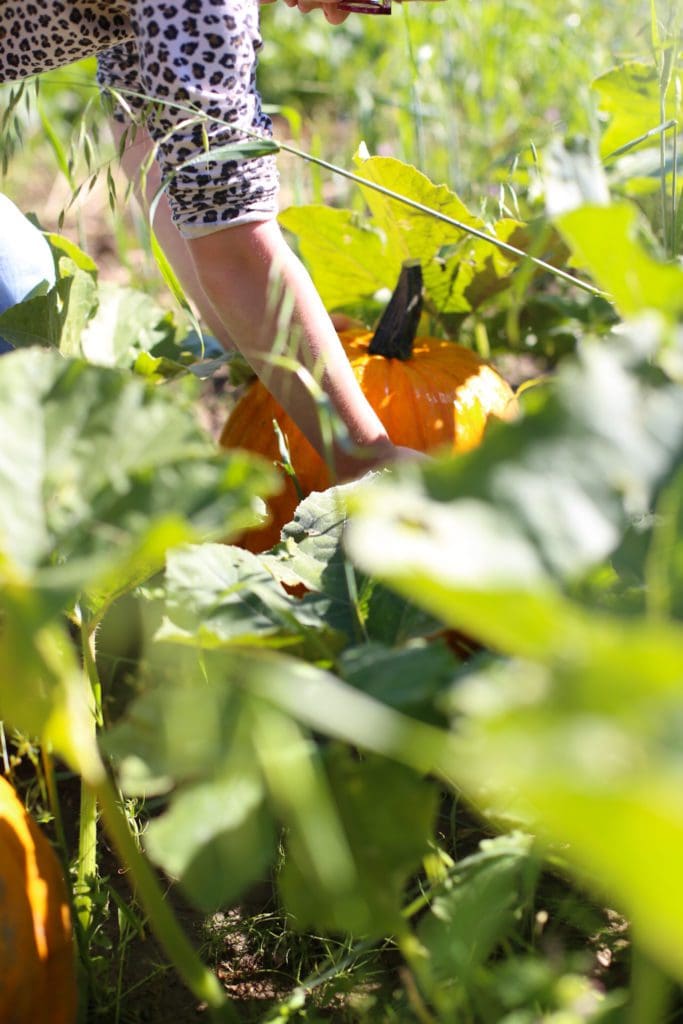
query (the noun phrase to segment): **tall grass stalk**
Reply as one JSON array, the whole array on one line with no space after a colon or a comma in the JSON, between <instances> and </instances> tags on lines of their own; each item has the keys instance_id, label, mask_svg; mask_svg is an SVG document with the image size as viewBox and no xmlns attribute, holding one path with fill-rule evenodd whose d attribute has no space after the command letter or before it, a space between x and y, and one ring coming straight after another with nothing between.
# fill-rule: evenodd
<instances>
[{"instance_id":1,"label":"tall grass stalk","mask_svg":"<svg viewBox=\"0 0 683 1024\"><path fill-rule=\"evenodd\" d=\"M667 103L679 54L679 32L680 16L672 3L669 7L664 35L660 30L660 21L657 6L657 0L651 0L651 43L658 74L659 96L659 117L661 125L666 125L659 138L660 180L660 202L663 244L674 259L677 254L676 206L677 198L677 136L678 124L676 120L667 120ZM672 156L673 160L671 198L668 191L666 166L667 162L667 146L666 131L672 129Z\"/></svg>"}]
</instances>

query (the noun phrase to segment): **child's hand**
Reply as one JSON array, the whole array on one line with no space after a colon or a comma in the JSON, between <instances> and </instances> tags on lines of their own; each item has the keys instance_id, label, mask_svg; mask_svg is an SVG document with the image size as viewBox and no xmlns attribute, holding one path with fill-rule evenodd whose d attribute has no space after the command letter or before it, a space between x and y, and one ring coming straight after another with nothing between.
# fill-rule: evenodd
<instances>
[{"instance_id":1,"label":"child's hand","mask_svg":"<svg viewBox=\"0 0 683 1024\"><path fill-rule=\"evenodd\" d=\"M338 4L337 0L283 0L290 7L298 7L301 13L306 14L313 10L318 8L322 9L325 16L329 23L335 25L341 24L348 16L349 12L338 9Z\"/></svg>"}]
</instances>

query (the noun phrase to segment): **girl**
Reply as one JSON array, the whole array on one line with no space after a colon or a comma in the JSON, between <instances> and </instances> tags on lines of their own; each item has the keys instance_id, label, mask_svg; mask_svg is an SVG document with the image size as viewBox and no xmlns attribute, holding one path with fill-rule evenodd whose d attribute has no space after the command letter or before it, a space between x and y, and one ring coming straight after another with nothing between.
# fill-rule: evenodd
<instances>
[{"instance_id":1,"label":"girl","mask_svg":"<svg viewBox=\"0 0 683 1024\"><path fill-rule=\"evenodd\" d=\"M208 323L224 344L234 343L319 452L326 455L316 405L307 383L308 373L275 363L271 354L285 330L288 336L287 354L316 378L345 426L349 438L334 445L333 467L340 479L351 477L373 465L411 453L395 448L359 388L329 318L307 272L283 239L276 221L278 184L273 155L250 160L223 159L187 164L205 151L206 134L212 149L258 135L270 137L270 122L263 112L255 82L257 54L262 44L259 32L257 0L5 0L0 5L0 83L51 69L94 53L100 53L100 82L120 89L131 114L143 117L147 133L157 146L158 177L168 181L168 206L162 204L155 226L171 262ZM334 1L285 0L305 12L321 6L329 22L339 24L347 15ZM129 170L136 152L127 155Z\"/></svg>"}]
</instances>

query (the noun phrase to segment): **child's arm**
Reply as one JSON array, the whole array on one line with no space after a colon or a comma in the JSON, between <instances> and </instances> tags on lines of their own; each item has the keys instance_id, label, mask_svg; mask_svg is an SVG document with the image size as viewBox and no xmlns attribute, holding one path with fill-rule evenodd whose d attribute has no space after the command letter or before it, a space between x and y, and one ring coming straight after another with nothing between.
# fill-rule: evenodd
<instances>
[{"instance_id":1,"label":"child's arm","mask_svg":"<svg viewBox=\"0 0 683 1024\"><path fill-rule=\"evenodd\" d=\"M273 320L269 335L263 320L272 291L267 282L268 268L278 259L286 272L278 276L281 283L293 275L298 283L296 294L300 308L292 311L303 323L300 345L314 363L316 352L325 360L327 390L353 438L361 446L371 445L371 450L357 456L337 451L337 470L341 478L361 472L376 462L403 457L404 453L390 445L381 424L363 396L341 348L336 333L308 276L283 240L275 221L232 227L200 239L184 240L173 224L165 195L158 204L154 224L155 232L188 297L192 300L201 318L226 349L234 347L232 320L240 320L245 340L240 347L267 383L316 447L321 448L317 412L305 387L290 371L273 369L267 360L278 328ZM140 189L139 169L149 158L153 143L143 128L123 151L122 166L135 186L137 196L145 211L160 186L160 171L154 162L145 180L146 194ZM119 148L123 128L113 121L114 138ZM255 277L249 269L252 257L258 267ZM205 290L218 294L210 302ZM258 281L266 273L266 287ZM260 324L262 329L258 336L254 329ZM253 298L246 294L253 289Z\"/></svg>"},{"instance_id":2,"label":"child's arm","mask_svg":"<svg viewBox=\"0 0 683 1024\"><path fill-rule=\"evenodd\" d=\"M381 422L360 389L330 319L306 270L286 243L275 220L234 226L187 242L203 290L232 340L319 453L326 455L317 408L304 379L289 368L273 366L270 354L278 349L307 368L320 383L349 432L351 441L362 450L354 453L337 446L334 451L335 467L340 479L358 474L371 466L401 455L390 441Z\"/></svg>"}]
</instances>

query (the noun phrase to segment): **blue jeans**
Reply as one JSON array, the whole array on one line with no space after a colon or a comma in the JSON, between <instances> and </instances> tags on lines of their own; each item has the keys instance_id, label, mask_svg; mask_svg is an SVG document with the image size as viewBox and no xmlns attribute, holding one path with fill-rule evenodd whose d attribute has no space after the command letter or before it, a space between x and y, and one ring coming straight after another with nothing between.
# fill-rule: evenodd
<instances>
[{"instance_id":1,"label":"blue jeans","mask_svg":"<svg viewBox=\"0 0 683 1024\"><path fill-rule=\"evenodd\" d=\"M39 285L45 281L51 288L55 282L55 271L53 257L48 244L39 230L33 226L4 194L0 193L0 313L23 300ZM0 354L9 350L13 347L0 336Z\"/></svg>"}]
</instances>

